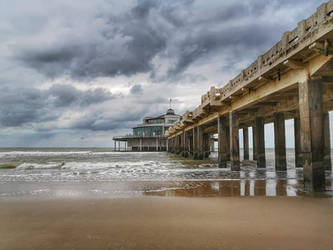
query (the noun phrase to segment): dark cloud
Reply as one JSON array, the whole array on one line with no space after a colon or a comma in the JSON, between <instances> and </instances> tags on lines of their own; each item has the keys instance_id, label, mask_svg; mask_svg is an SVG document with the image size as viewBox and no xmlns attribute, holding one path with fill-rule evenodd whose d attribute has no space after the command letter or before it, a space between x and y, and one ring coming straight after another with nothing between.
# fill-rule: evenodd
<instances>
[{"instance_id":1,"label":"dark cloud","mask_svg":"<svg viewBox=\"0 0 333 250\"><path fill-rule=\"evenodd\" d=\"M47 43L37 40L31 46L25 45L15 48L15 57L29 66L50 77L69 75L75 78L111 77L121 75L131 76L140 73L150 73L151 77L155 77L156 66L153 62L153 58L167 58L175 62L169 67L167 77L171 78L181 73L200 60L221 54L221 62L228 57L237 57L239 61L257 56L258 52L262 53L280 39L288 24L279 20L267 23L258 21L260 17L271 18L265 16L273 7L276 12L286 10L292 6L294 10L302 10L299 6L304 1L296 0L291 3L285 0L263 1L259 0L247 1L218 2L213 1L203 5L206 9L200 11L196 5L200 1L180 1L138 0L135 6L119 14L103 12L90 22L98 24L86 28L91 30L91 36L79 36L87 30L75 30L75 26L68 25L69 32L64 35L54 30L55 40ZM209 3L217 8L209 8Z\"/></svg>"},{"instance_id":2,"label":"dark cloud","mask_svg":"<svg viewBox=\"0 0 333 250\"><path fill-rule=\"evenodd\" d=\"M64 107L72 105L87 106L94 104L100 103L104 102L113 98L112 93L101 88L98 88L94 90L81 91L69 85L62 85L58 84L53 86L49 89L48 93L53 99L54 105L57 107Z\"/></svg>"},{"instance_id":3,"label":"dark cloud","mask_svg":"<svg viewBox=\"0 0 333 250\"><path fill-rule=\"evenodd\" d=\"M55 118L54 113L49 112L48 104L48 100L44 98L44 96L42 92L36 89L25 89L15 90L6 88L2 88L0 92L0 123L2 127L11 127L20 126L23 124L31 122L40 122L49 120L53 120Z\"/></svg>"},{"instance_id":4,"label":"dark cloud","mask_svg":"<svg viewBox=\"0 0 333 250\"><path fill-rule=\"evenodd\" d=\"M130 128L136 125L148 112L149 108L145 107L139 108L132 107L126 111L122 113L111 110L111 112L104 112L97 114L94 112L90 112L80 119L76 120L70 128L73 129L79 129L97 131L107 131L114 130L122 128Z\"/></svg>"},{"instance_id":5,"label":"dark cloud","mask_svg":"<svg viewBox=\"0 0 333 250\"><path fill-rule=\"evenodd\" d=\"M67 85L55 85L47 90L42 90L34 88L23 88L18 90L11 88L4 88L0 89L0 127L14 127L21 126L28 123L38 123L50 121L53 121L59 118L63 112L63 108L87 107L87 106L104 102L113 98L112 94L104 89L100 88L93 90L82 91Z\"/></svg>"},{"instance_id":6,"label":"dark cloud","mask_svg":"<svg viewBox=\"0 0 333 250\"><path fill-rule=\"evenodd\" d=\"M67 141L69 145L76 139L84 138L91 143L99 133L101 140L110 141L110 137L117 131L123 131L136 125L145 116L159 115L167 110L169 97L173 99L176 112L180 113L199 104L201 95L212 85L221 86L254 60L277 42L285 31L294 29L299 21L311 15L324 0L273 0L269 1L259 0L211 0L207 1L195 0L148 0L126 1L103 0L85 1L75 0L71 1L61 0L54 1L32 0L28 4L18 0L7 1L0 13L0 129L11 128L0 134L2 141L13 142L9 145L19 145L19 139L15 142L6 135L9 130L18 135L22 130L22 141L43 141L47 144L51 139L61 146L63 141ZM132 82L144 82L144 85L137 84L133 86ZM66 84L56 84L64 79ZM32 134L24 136L25 130ZM130 94L126 94L131 86ZM84 86L84 90L77 88Z\"/></svg>"}]
</instances>

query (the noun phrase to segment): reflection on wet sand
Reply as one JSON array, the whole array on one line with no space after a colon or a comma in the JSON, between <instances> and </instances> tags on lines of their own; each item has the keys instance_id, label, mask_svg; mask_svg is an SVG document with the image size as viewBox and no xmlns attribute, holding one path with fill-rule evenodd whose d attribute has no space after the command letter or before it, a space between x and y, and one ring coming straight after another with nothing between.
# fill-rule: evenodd
<instances>
[{"instance_id":1,"label":"reflection on wet sand","mask_svg":"<svg viewBox=\"0 0 333 250\"><path fill-rule=\"evenodd\" d=\"M235 196L233 197L242 196L297 196L298 191L296 179L294 182L285 180L233 180L231 181L205 181L193 183L186 183L190 184L191 188L181 188L168 190L148 191L143 193L146 195L170 196L189 197L228 197Z\"/></svg>"},{"instance_id":2,"label":"reflection on wet sand","mask_svg":"<svg viewBox=\"0 0 333 250\"><path fill-rule=\"evenodd\" d=\"M264 171L241 171L239 174L240 180L234 180L204 181L184 181L174 189L170 189L149 191L145 191L144 195L168 196L189 197L229 197L252 196L265 196L269 197L284 196L292 197L297 196L304 195L303 188L303 183L301 179L297 178L297 172L295 169L291 169L286 172ZM325 195L332 197L332 192L333 182L331 178L326 179L327 194Z\"/></svg>"}]
</instances>

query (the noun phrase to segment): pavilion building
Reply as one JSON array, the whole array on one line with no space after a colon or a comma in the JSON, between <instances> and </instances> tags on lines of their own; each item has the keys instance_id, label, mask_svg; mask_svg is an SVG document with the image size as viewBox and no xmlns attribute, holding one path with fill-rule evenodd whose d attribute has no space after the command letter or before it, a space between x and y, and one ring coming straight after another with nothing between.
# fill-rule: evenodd
<instances>
[{"instance_id":1,"label":"pavilion building","mask_svg":"<svg viewBox=\"0 0 333 250\"><path fill-rule=\"evenodd\" d=\"M142 123L133 128L133 133L128 135L122 136L117 136L113 138L115 144L114 148L117 150L120 150L120 143L123 142L125 146L122 148L129 151L167 151L167 141L164 135L166 130L180 120L182 116L175 114L173 109L169 108L165 114L155 117L145 117ZM118 149L117 148L117 141L118 143Z\"/></svg>"}]
</instances>

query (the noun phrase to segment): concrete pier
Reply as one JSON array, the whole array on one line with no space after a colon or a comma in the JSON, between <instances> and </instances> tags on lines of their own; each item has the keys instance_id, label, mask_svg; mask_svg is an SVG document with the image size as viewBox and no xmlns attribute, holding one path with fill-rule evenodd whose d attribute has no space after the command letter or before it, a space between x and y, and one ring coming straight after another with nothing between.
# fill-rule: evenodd
<instances>
[{"instance_id":1,"label":"concrete pier","mask_svg":"<svg viewBox=\"0 0 333 250\"><path fill-rule=\"evenodd\" d=\"M330 135L330 131L329 116L328 112L325 112L323 115L323 123L324 147L324 166L325 170L330 170L332 169L331 162L331 150Z\"/></svg>"},{"instance_id":2,"label":"concrete pier","mask_svg":"<svg viewBox=\"0 0 333 250\"><path fill-rule=\"evenodd\" d=\"M274 116L274 131L275 151L275 167L277 171L284 171L287 169L286 154L285 132L285 121L284 114L282 113L275 113Z\"/></svg>"},{"instance_id":3,"label":"concrete pier","mask_svg":"<svg viewBox=\"0 0 333 250\"><path fill-rule=\"evenodd\" d=\"M265 143L265 124L274 122L275 166L277 171L286 171L287 167L286 154L286 141L285 120L294 118L295 164L296 168L303 168L304 183L306 191L323 191L325 187L325 170L331 171L329 113L333 108L333 0L327 3L323 3L312 16L298 23L297 27L291 31L285 32L280 41L265 53L261 55L248 67L243 70L221 88L211 87L209 91L201 96L201 104L191 111L187 111L183 116L182 120L176 123L166 131L166 137L170 140L187 131L192 134L193 159L201 159L207 155L207 135L218 133L218 167L227 167L227 161L231 161L231 170L236 171L240 170L239 143L239 128L243 129L244 153L244 161L249 159L249 151L248 128L252 126L253 146L253 158L256 162L258 168L266 168Z\"/></svg>"},{"instance_id":4,"label":"concrete pier","mask_svg":"<svg viewBox=\"0 0 333 250\"><path fill-rule=\"evenodd\" d=\"M300 121L299 117L294 117L294 130L295 154L295 167L300 168L304 167L303 166L302 159L301 148L300 143L301 145L300 136Z\"/></svg>"},{"instance_id":5,"label":"concrete pier","mask_svg":"<svg viewBox=\"0 0 333 250\"><path fill-rule=\"evenodd\" d=\"M304 167L303 173L304 177L304 183L307 190L314 191L312 190L321 191L325 190L324 143L323 109L322 92L322 83L321 79L314 79L312 80L308 80L299 84L299 101L300 123L300 128L301 149Z\"/></svg>"},{"instance_id":6,"label":"concrete pier","mask_svg":"<svg viewBox=\"0 0 333 250\"><path fill-rule=\"evenodd\" d=\"M252 126L252 135L253 149L252 147L253 151L253 160L257 160L257 155L256 140L256 136L257 138L255 126Z\"/></svg>"},{"instance_id":7,"label":"concrete pier","mask_svg":"<svg viewBox=\"0 0 333 250\"><path fill-rule=\"evenodd\" d=\"M198 154L197 158L201 160L202 158L203 160L204 155L204 151L203 134L203 130L202 126L197 126L197 137L198 151L197 149Z\"/></svg>"},{"instance_id":8,"label":"concrete pier","mask_svg":"<svg viewBox=\"0 0 333 250\"><path fill-rule=\"evenodd\" d=\"M218 119L218 166L221 168L225 168L227 167L228 155L229 150L228 145L229 138L227 134L227 128L226 124L227 122L225 117L224 116L220 116Z\"/></svg>"},{"instance_id":9,"label":"concrete pier","mask_svg":"<svg viewBox=\"0 0 333 250\"><path fill-rule=\"evenodd\" d=\"M229 114L230 142L230 148L231 166L231 170L235 171L239 171L240 169L240 161L239 142L239 120L237 112L230 112Z\"/></svg>"},{"instance_id":10,"label":"concrete pier","mask_svg":"<svg viewBox=\"0 0 333 250\"><path fill-rule=\"evenodd\" d=\"M265 147L264 120L263 118L259 117L258 116L255 120L255 141L256 145L255 146L256 150L257 166L259 168L265 168L266 166Z\"/></svg>"},{"instance_id":11,"label":"concrete pier","mask_svg":"<svg viewBox=\"0 0 333 250\"><path fill-rule=\"evenodd\" d=\"M244 160L249 160L249 144L248 131L248 127L242 129L243 133L243 144L244 156Z\"/></svg>"},{"instance_id":12,"label":"concrete pier","mask_svg":"<svg viewBox=\"0 0 333 250\"><path fill-rule=\"evenodd\" d=\"M198 159L198 143L197 128L195 127L191 130L193 130L193 159Z\"/></svg>"}]
</instances>

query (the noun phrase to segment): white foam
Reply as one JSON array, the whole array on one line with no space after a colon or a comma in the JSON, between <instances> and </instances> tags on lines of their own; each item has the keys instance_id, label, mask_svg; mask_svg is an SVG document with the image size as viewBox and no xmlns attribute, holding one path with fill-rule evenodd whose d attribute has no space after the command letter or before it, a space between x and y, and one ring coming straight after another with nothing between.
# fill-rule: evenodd
<instances>
[{"instance_id":1,"label":"white foam","mask_svg":"<svg viewBox=\"0 0 333 250\"><path fill-rule=\"evenodd\" d=\"M91 154L94 152L90 151L11 151L7 152L0 152L0 158L3 157L10 157L29 156L50 156L69 155L76 155Z\"/></svg>"},{"instance_id":2,"label":"white foam","mask_svg":"<svg viewBox=\"0 0 333 250\"><path fill-rule=\"evenodd\" d=\"M43 164L37 163L23 163L18 166L17 169L29 170L30 169L50 169L59 168L65 164L63 163L47 163Z\"/></svg>"}]
</instances>

